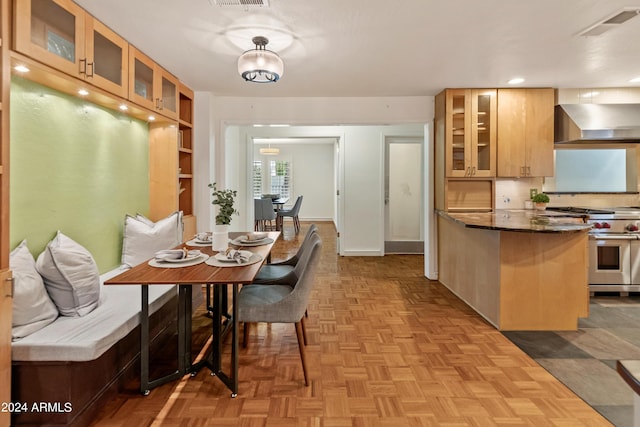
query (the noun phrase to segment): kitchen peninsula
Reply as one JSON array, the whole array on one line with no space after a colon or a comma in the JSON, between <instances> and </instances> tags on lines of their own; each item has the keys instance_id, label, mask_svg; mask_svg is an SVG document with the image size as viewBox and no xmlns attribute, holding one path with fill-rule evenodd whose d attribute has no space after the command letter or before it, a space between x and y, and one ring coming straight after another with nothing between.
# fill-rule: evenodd
<instances>
[{"instance_id":1,"label":"kitchen peninsula","mask_svg":"<svg viewBox=\"0 0 640 427\"><path fill-rule=\"evenodd\" d=\"M497 328L501 330L577 330L578 317L588 317L589 293L587 276L588 270L588 232L590 225L584 223L581 217L544 211L518 210L498 210L493 212L470 212L460 213L438 211L439 281Z\"/></svg>"}]
</instances>

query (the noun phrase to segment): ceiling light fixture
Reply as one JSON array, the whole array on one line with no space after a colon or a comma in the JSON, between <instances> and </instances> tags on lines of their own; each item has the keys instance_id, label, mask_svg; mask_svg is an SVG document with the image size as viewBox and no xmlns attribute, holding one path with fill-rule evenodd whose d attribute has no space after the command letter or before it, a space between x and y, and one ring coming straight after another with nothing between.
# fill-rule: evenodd
<instances>
[{"instance_id":1,"label":"ceiling light fixture","mask_svg":"<svg viewBox=\"0 0 640 427\"><path fill-rule=\"evenodd\" d=\"M517 78L513 78L507 82L509 83L507 84L514 85L519 84L524 82L525 80L524 78L516 77Z\"/></svg>"},{"instance_id":2,"label":"ceiling light fixture","mask_svg":"<svg viewBox=\"0 0 640 427\"><path fill-rule=\"evenodd\" d=\"M276 82L282 77L284 70L284 65L282 60L275 52L265 49L268 42L268 38L261 36L256 36L251 41L255 44L255 48L244 52L238 59L238 72L246 81L262 83Z\"/></svg>"},{"instance_id":3,"label":"ceiling light fixture","mask_svg":"<svg viewBox=\"0 0 640 427\"><path fill-rule=\"evenodd\" d=\"M280 152L279 148L271 148L270 143L268 148L260 148L259 152L260 152L261 155L278 155Z\"/></svg>"}]
</instances>

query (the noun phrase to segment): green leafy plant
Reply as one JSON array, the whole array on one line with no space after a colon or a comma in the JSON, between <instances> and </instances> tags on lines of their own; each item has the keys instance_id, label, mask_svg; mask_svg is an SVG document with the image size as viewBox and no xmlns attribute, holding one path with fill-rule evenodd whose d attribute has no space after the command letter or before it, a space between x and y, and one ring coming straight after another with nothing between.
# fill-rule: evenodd
<instances>
[{"instance_id":1,"label":"green leafy plant","mask_svg":"<svg viewBox=\"0 0 640 427\"><path fill-rule=\"evenodd\" d=\"M532 201L535 203L548 203L550 200L549 196L547 194L543 193L538 193L533 196Z\"/></svg>"},{"instance_id":2,"label":"green leafy plant","mask_svg":"<svg viewBox=\"0 0 640 427\"><path fill-rule=\"evenodd\" d=\"M228 189L222 190L217 189L216 183L211 183L207 186L212 189L212 193L213 199L212 204L218 206L218 212L215 217L215 222L217 225L230 224L233 214L238 214L238 211L234 207L234 202L237 195L237 191Z\"/></svg>"}]
</instances>

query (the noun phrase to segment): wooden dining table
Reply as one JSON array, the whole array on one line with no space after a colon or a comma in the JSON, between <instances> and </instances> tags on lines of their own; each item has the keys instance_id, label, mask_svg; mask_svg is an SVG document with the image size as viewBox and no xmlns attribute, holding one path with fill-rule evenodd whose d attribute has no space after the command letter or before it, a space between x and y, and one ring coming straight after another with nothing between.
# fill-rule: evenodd
<instances>
[{"instance_id":1,"label":"wooden dining table","mask_svg":"<svg viewBox=\"0 0 640 427\"><path fill-rule=\"evenodd\" d=\"M238 360L239 342L237 309L236 300L240 285L252 283L263 263L269 258L272 247L281 234L277 231L266 232L268 241L258 246L229 244L231 248L246 250L261 257L259 262L244 265L231 263L224 267L213 266L203 262L195 265L173 268L150 265L151 261L140 264L106 281L104 285L141 285L140 391L147 396L152 388L180 378L189 373L193 375L203 367L208 367L231 391L231 396L236 398L238 391ZM149 286L173 284L178 287L177 336L178 353L177 370L156 379L149 379ZM192 290L193 285L207 285L207 309L212 315L212 342L210 355L194 364L191 354ZM222 356L223 340L230 328L232 337L230 372L222 372ZM203 255L213 256L218 253L209 246L192 246L183 243L177 248L199 249ZM228 284L232 287L231 313L229 313ZM229 238L234 239L249 233L231 232ZM209 297L209 290L213 288L213 304Z\"/></svg>"}]
</instances>

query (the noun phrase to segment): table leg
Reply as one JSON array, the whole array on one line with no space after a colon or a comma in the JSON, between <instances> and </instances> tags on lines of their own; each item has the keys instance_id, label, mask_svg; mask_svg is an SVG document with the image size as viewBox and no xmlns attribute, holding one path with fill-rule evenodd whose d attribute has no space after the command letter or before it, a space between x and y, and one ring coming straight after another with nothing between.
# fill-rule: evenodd
<instances>
[{"instance_id":1,"label":"table leg","mask_svg":"<svg viewBox=\"0 0 640 427\"><path fill-rule=\"evenodd\" d=\"M140 361L141 365L140 382L140 390L143 395L148 395L150 391L149 386L149 327L148 304L148 285L141 285L141 334L140 332L141 340Z\"/></svg>"},{"instance_id":2,"label":"table leg","mask_svg":"<svg viewBox=\"0 0 640 427\"><path fill-rule=\"evenodd\" d=\"M185 301L185 293L181 286L179 287L178 304L178 361L178 368L173 372L159 378L151 380L149 373L149 302L148 285L141 285L141 293L140 346L140 364L141 368L140 377L140 387L141 393L145 396L149 394L151 389L158 386L179 378L185 374L187 367L191 364L185 365L185 348L186 336L185 312L186 308ZM189 344L191 340L189 335Z\"/></svg>"}]
</instances>

